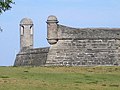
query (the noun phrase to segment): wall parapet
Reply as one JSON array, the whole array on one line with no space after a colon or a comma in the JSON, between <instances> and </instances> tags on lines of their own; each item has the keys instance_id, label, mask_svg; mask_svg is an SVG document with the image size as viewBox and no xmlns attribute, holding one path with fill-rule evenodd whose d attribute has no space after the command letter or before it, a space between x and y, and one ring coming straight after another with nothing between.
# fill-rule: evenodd
<instances>
[{"instance_id":1,"label":"wall parapet","mask_svg":"<svg viewBox=\"0 0 120 90\"><path fill-rule=\"evenodd\" d=\"M73 28L61 25L58 25L58 39L120 39L120 28Z\"/></svg>"}]
</instances>

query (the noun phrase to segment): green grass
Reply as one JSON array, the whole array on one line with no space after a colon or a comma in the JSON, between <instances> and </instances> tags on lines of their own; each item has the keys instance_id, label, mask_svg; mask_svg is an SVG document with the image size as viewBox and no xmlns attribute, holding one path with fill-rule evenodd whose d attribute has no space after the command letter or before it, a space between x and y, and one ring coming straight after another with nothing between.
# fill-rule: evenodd
<instances>
[{"instance_id":1,"label":"green grass","mask_svg":"<svg viewBox=\"0 0 120 90\"><path fill-rule=\"evenodd\" d=\"M98 66L100 67L0 67L0 90L120 90L120 67L114 67L110 66L106 67L102 67Z\"/></svg>"}]
</instances>

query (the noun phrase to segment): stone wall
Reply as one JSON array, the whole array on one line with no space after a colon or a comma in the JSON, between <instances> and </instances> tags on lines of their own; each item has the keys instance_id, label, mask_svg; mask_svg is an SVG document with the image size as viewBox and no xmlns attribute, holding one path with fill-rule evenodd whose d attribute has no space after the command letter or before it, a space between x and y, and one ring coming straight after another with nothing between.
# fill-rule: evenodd
<instances>
[{"instance_id":1,"label":"stone wall","mask_svg":"<svg viewBox=\"0 0 120 90\"><path fill-rule=\"evenodd\" d=\"M19 53L17 54L14 66L58 66L86 66L105 65L120 65L120 28L73 28L66 26L58 24L58 21L56 17L52 15L48 17L47 22L47 39L49 44L51 45L49 49L49 47L43 48L31 48L31 47L33 44L26 45L28 44L22 45L21 44L21 49ZM25 33L24 40L25 41L21 40L21 43L31 41L33 40L30 37L27 41L26 39L26 35ZM25 19L25 23L28 23L27 25L29 24L28 19ZM25 28L23 28L19 30L23 30Z\"/></svg>"},{"instance_id":2,"label":"stone wall","mask_svg":"<svg viewBox=\"0 0 120 90\"><path fill-rule=\"evenodd\" d=\"M120 63L120 29L114 28L80 28L82 29L73 28L61 25L58 24L58 35L57 40L59 41L55 44L51 45L47 59L46 65L48 66L50 65L54 65L77 66L86 65L84 66L99 65L119 65Z\"/></svg>"},{"instance_id":3,"label":"stone wall","mask_svg":"<svg viewBox=\"0 0 120 90\"><path fill-rule=\"evenodd\" d=\"M16 55L16 59L14 65L15 66L41 66L45 65L47 59L47 55L49 50L49 47L45 47L47 48L42 48L28 49L27 49L23 51L19 51L21 52Z\"/></svg>"}]
</instances>

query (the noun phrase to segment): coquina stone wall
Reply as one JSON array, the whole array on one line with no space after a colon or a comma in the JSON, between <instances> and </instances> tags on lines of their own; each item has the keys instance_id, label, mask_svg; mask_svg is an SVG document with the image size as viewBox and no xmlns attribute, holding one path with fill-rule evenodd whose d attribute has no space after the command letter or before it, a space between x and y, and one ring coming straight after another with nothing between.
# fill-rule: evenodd
<instances>
[{"instance_id":1,"label":"coquina stone wall","mask_svg":"<svg viewBox=\"0 0 120 90\"><path fill-rule=\"evenodd\" d=\"M17 54L14 66L85 66L108 65L120 65L120 28L74 28L58 24L58 22L59 22L55 16L52 15L48 17L47 22L47 38L48 42L50 45L50 47L42 48L33 48L33 30L33 23L29 23L30 21L32 22L31 19L25 19L21 21L25 23L22 23L19 25L23 27L23 28L20 28L21 34L20 36L21 46L20 52ZM30 35L27 35L23 32L26 32ZM25 30L30 30L28 31L23 31ZM24 27L28 27L26 28L25 29ZM32 43L30 43L28 42L32 42ZM27 41L26 39L27 36Z\"/></svg>"},{"instance_id":2,"label":"coquina stone wall","mask_svg":"<svg viewBox=\"0 0 120 90\"><path fill-rule=\"evenodd\" d=\"M48 41L49 39L49 41L53 39L57 42L53 44L49 43L51 44L48 55L46 63L47 66L51 65L70 66L81 66L81 65L85 66L102 65L119 65L120 63L120 29L118 28L73 28L66 26L65 26L58 24L55 22L57 25L57 29L56 29L57 35L58 36L54 38L49 36ZM47 23L50 25L54 21L58 21L57 20L55 17L53 21L51 20L48 19ZM48 32L50 29L52 34L52 31L50 27L50 26L48 28ZM54 30L53 27L52 25L52 29ZM55 27L56 28L56 24Z\"/></svg>"},{"instance_id":3,"label":"coquina stone wall","mask_svg":"<svg viewBox=\"0 0 120 90\"><path fill-rule=\"evenodd\" d=\"M41 48L27 49L18 53L16 56L16 60L15 61L14 66L41 66L45 65L47 59L47 55L49 50L49 47L45 47L47 48Z\"/></svg>"}]
</instances>

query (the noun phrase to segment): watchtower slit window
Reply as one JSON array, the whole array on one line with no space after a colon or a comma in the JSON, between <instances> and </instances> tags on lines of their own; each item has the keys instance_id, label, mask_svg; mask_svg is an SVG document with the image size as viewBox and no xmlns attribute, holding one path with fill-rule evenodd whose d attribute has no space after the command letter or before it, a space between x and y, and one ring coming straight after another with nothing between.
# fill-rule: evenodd
<instances>
[{"instance_id":1,"label":"watchtower slit window","mask_svg":"<svg viewBox=\"0 0 120 90\"><path fill-rule=\"evenodd\" d=\"M31 24L30 29L30 33L32 36L33 32L33 29Z\"/></svg>"},{"instance_id":2,"label":"watchtower slit window","mask_svg":"<svg viewBox=\"0 0 120 90\"><path fill-rule=\"evenodd\" d=\"M21 26L21 32L20 30L22 36L23 34L24 36L24 26Z\"/></svg>"}]
</instances>

